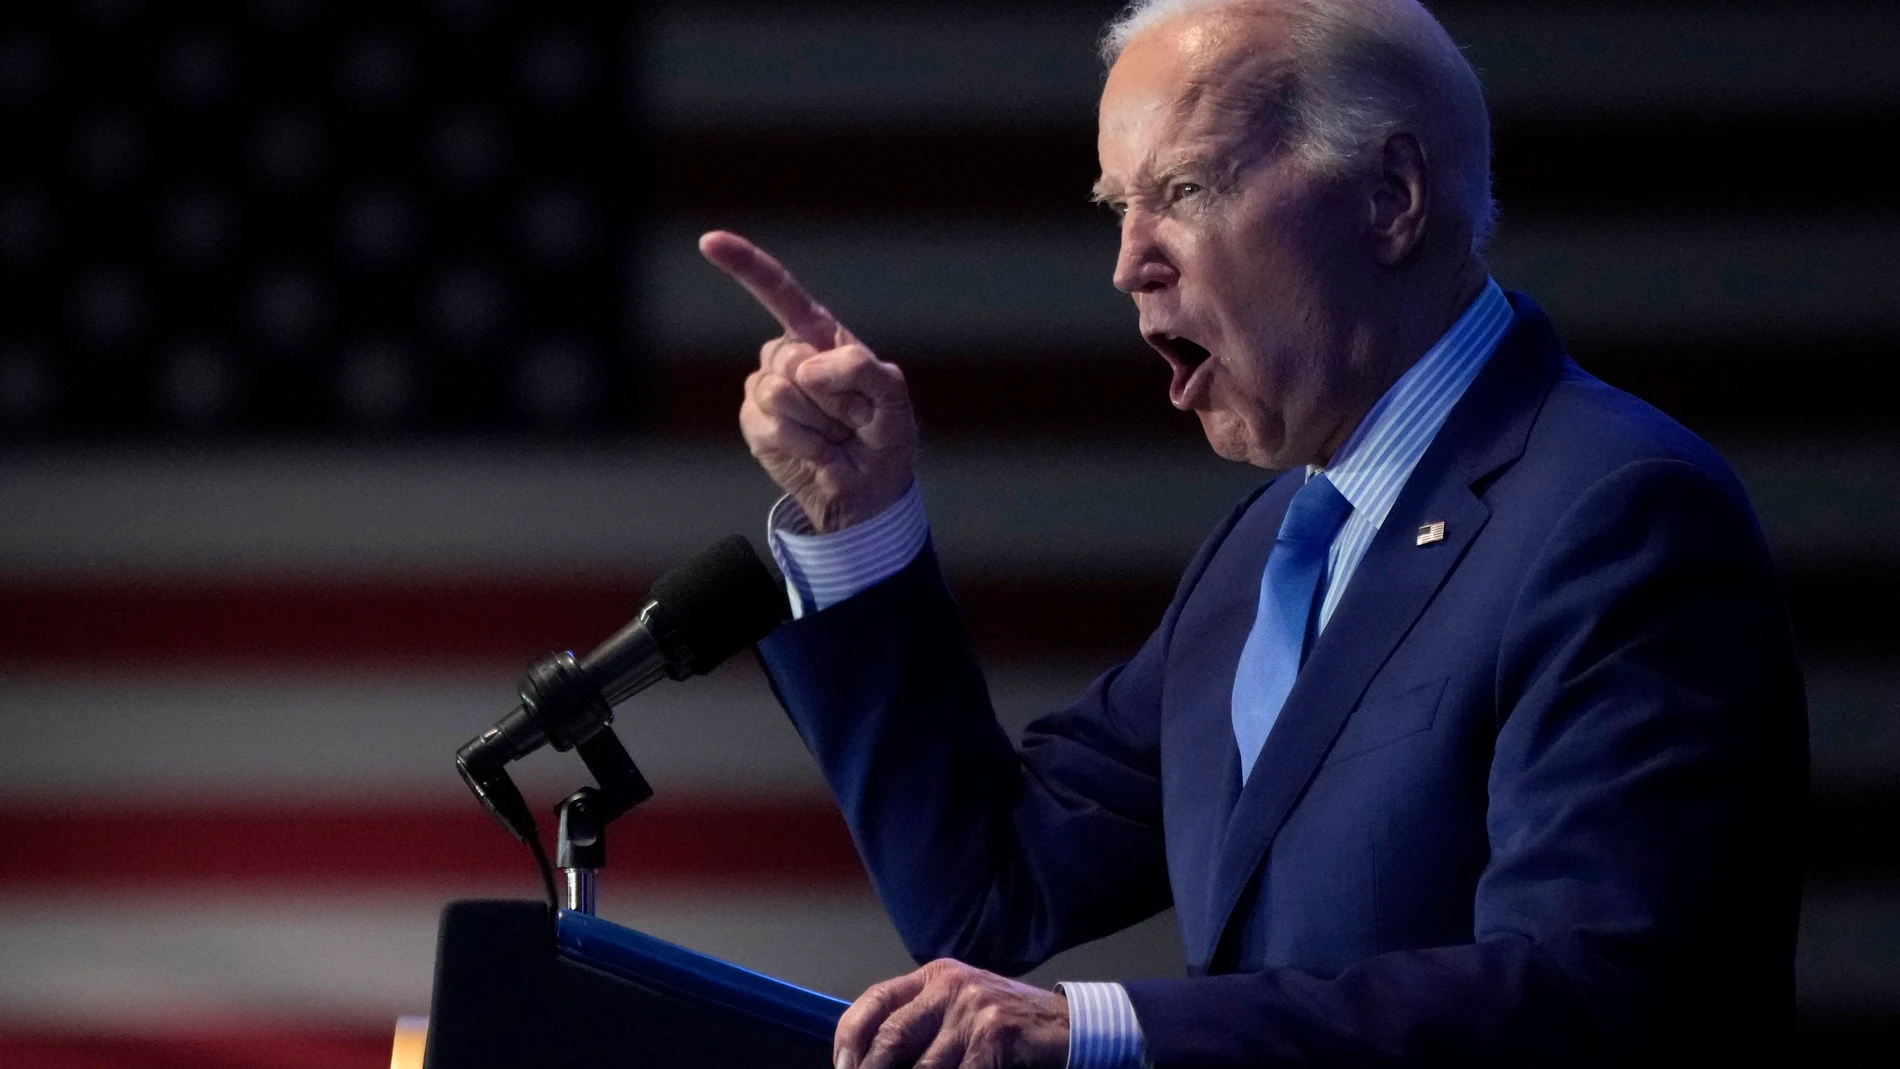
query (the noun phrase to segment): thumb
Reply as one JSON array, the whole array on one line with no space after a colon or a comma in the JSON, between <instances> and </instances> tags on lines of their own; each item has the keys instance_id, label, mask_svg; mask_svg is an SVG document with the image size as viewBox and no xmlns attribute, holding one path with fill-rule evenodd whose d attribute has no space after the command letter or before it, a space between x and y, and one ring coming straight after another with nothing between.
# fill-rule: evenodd
<instances>
[{"instance_id":1,"label":"thumb","mask_svg":"<svg viewBox=\"0 0 1900 1069\"><path fill-rule=\"evenodd\" d=\"M792 372L793 381L825 415L855 429L864 428L875 418L877 405L873 398L864 393L853 377L839 373L838 369L829 366L821 355L800 363Z\"/></svg>"}]
</instances>

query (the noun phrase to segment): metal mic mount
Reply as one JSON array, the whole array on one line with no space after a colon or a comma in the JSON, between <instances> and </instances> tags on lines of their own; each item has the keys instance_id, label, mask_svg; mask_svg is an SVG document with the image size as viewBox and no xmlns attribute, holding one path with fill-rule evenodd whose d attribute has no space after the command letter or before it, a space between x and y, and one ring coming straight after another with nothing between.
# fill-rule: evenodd
<instances>
[{"instance_id":1,"label":"metal mic mount","mask_svg":"<svg viewBox=\"0 0 1900 1069\"><path fill-rule=\"evenodd\" d=\"M606 863L606 825L653 795L652 789L610 728L606 727L578 746L583 761L595 778L598 786L582 786L555 807L558 816L556 866L566 873L564 905L568 910L591 914L595 911L595 884L597 873Z\"/></svg>"},{"instance_id":2,"label":"metal mic mount","mask_svg":"<svg viewBox=\"0 0 1900 1069\"><path fill-rule=\"evenodd\" d=\"M558 751L576 750L597 784L579 788L555 807L558 819L556 864L566 875L561 905L575 912L594 913L596 873L606 864L606 825L653 795L652 789L611 729L612 708L569 651L550 655L531 667L521 680L519 716L511 716L457 752L457 766L463 778L492 815L524 843L541 850L533 814L505 768L515 748L492 745L495 735L540 735Z\"/></svg>"}]
</instances>

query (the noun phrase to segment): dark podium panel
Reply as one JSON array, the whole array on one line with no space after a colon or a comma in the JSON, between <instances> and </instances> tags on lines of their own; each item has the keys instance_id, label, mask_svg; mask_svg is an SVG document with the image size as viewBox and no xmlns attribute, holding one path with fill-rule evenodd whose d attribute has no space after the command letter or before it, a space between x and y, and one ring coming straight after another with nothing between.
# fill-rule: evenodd
<instances>
[{"instance_id":1,"label":"dark podium panel","mask_svg":"<svg viewBox=\"0 0 1900 1069\"><path fill-rule=\"evenodd\" d=\"M831 1068L831 1032L847 1004L584 914L562 911L551 920L546 905L532 902L469 901L450 904L443 914L425 1059L425 1069L520 1069L552 1067L651 1069L741 1067Z\"/></svg>"}]
</instances>

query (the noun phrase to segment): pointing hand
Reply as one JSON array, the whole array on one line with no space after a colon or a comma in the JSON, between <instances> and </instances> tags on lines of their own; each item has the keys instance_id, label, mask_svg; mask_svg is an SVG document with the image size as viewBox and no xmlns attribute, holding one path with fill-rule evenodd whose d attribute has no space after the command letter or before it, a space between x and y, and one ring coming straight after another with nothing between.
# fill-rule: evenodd
<instances>
[{"instance_id":1,"label":"pointing hand","mask_svg":"<svg viewBox=\"0 0 1900 1069\"><path fill-rule=\"evenodd\" d=\"M784 332L761 347L760 367L747 378L739 426L750 449L773 480L801 507L817 532L833 532L874 517L902 497L914 479L917 430L904 378L897 365L883 362L820 305L778 261L741 236L715 230L700 237L701 254L747 289L783 326Z\"/></svg>"}]
</instances>

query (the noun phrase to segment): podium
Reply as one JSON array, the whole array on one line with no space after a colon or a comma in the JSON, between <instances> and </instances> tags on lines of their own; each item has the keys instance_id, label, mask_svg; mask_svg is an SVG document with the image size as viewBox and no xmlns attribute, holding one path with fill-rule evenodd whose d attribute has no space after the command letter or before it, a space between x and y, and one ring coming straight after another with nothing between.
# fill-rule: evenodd
<instances>
[{"instance_id":1,"label":"podium","mask_svg":"<svg viewBox=\"0 0 1900 1069\"><path fill-rule=\"evenodd\" d=\"M423 1054L424 1069L531 1069L542 1066L587 1069L747 1068L830 1069L832 1033L847 1004L594 917L595 878L606 863L607 825L654 794L611 728L614 705L663 678L681 680L705 673L773 631L789 614L785 588L744 538L734 534L660 577L640 615L582 659L563 649L539 660L524 673L515 710L455 752L458 772L485 810L532 853L550 903L463 900L445 908L439 934L434 992ZM508 773L509 764L545 746L577 753L597 783L581 786L556 806L557 858L550 864L531 808ZM565 878L564 894L554 874L557 864ZM393 1060L404 1054L401 1029Z\"/></svg>"},{"instance_id":2,"label":"podium","mask_svg":"<svg viewBox=\"0 0 1900 1069\"><path fill-rule=\"evenodd\" d=\"M650 1069L748 1067L830 1069L833 1029L848 1004L577 911L561 910L552 916L544 903L519 901L463 901L450 904L442 915L424 1069L528 1069L547 1067Z\"/></svg>"}]
</instances>

